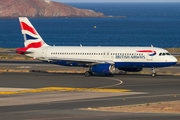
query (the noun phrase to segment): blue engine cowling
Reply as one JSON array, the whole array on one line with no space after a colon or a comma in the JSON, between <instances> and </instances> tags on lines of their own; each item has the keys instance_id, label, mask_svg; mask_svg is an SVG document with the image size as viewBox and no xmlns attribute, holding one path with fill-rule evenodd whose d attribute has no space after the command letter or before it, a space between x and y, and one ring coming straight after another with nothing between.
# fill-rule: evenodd
<instances>
[{"instance_id":1,"label":"blue engine cowling","mask_svg":"<svg viewBox=\"0 0 180 120\"><path fill-rule=\"evenodd\" d=\"M93 65L90 69L90 71L97 73L111 74L112 74L115 69L114 65L107 63L103 64L101 64Z\"/></svg>"},{"instance_id":2,"label":"blue engine cowling","mask_svg":"<svg viewBox=\"0 0 180 120\"><path fill-rule=\"evenodd\" d=\"M141 67L121 67L123 68L119 68L117 69L129 72L137 72L142 71L143 68Z\"/></svg>"}]
</instances>

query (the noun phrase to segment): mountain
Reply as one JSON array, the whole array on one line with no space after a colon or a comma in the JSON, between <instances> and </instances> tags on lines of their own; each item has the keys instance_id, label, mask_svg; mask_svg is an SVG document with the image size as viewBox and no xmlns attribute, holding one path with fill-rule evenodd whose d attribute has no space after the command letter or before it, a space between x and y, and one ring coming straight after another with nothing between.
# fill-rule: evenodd
<instances>
[{"instance_id":1,"label":"mountain","mask_svg":"<svg viewBox=\"0 0 180 120\"><path fill-rule=\"evenodd\" d=\"M94 10L80 9L76 8L62 3L50 1L40 0L0 0L0 18L16 18L21 16L25 17L34 18L53 17L107 17L109 16L105 16L103 13L97 12L99 13L92 11Z\"/></svg>"}]
</instances>

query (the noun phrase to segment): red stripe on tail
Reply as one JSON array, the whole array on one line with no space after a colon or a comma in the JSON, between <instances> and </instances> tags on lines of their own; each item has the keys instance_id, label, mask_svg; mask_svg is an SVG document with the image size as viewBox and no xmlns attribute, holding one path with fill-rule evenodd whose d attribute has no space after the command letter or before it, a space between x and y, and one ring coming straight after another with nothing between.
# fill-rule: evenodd
<instances>
[{"instance_id":1,"label":"red stripe on tail","mask_svg":"<svg viewBox=\"0 0 180 120\"><path fill-rule=\"evenodd\" d=\"M38 35L34 29L35 28L30 27L30 26L23 22L20 22L21 28L21 30L26 30L34 34L34 35Z\"/></svg>"}]
</instances>

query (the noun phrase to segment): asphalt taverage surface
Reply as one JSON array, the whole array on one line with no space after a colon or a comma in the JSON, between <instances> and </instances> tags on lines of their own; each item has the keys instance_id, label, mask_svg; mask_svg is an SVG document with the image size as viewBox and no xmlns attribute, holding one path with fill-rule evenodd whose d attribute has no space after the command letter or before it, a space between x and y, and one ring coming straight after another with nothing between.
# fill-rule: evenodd
<instances>
[{"instance_id":1,"label":"asphalt taverage surface","mask_svg":"<svg viewBox=\"0 0 180 120\"><path fill-rule=\"evenodd\" d=\"M180 76L160 75L154 78L149 75L116 75L113 77L107 77L100 75L90 77L86 77L82 74L66 74L44 73L0 73L0 90L6 89L10 90L20 90L24 89L37 90L38 88L53 87L79 88L83 88L112 89L121 89L132 90L127 92L91 91L79 91L75 90L71 91L70 90L64 91L55 90L55 91L36 92L32 92L13 94L0 94L0 119L4 120L6 119L11 120L49 120L70 119L79 120L84 119L88 120L93 119L101 120L108 119L118 120L120 119L125 120L129 119L136 120L153 120L161 120L159 119L168 120L180 120L180 114L148 113L137 113L121 112L89 111L79 110L79 108L103 107L108 106L113 106L128 105L146 103L165 101L171 101L180 100ZM14 105L2 105L10 101L15 102ZM19 102L23 103L25 104L15 104Z\"/></svg>"}]
</instances>

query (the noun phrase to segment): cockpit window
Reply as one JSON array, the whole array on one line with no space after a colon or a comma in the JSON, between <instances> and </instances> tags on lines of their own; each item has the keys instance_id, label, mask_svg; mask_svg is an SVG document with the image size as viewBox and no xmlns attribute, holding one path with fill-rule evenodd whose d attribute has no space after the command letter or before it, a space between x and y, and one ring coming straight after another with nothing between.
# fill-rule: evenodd
<instances>
[{"instance_id":1,"label":"cockpit window","mask_svg":"<svg viewBox=\"0 0 180 120\"><path fill-rule=\"evenodd\" d=\"M170 53L166 53L166 55L170 55Z\"/></svg>"},{"instance_id":2,"label":"cockpit window","mask_svg":"<svg viewBox=\"0 0 180 120\"><path fill-rule=\"evenodd\" d=\"M172 55L169 53L159 53L159 56Z\"/></svg>"}]
</instances>

